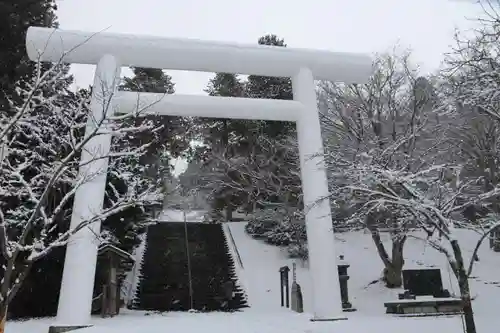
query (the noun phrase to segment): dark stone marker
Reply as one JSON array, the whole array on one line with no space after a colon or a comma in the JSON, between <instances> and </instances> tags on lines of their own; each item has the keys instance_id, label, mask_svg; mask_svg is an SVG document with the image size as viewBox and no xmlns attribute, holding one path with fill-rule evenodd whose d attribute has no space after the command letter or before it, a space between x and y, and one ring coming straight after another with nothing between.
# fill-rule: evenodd
<instances>
[{"instance_id":1,"label":"dark stone marker","mask_svg":"<svg viewBox=\"0 0 500 333\"><path fill-rule=\"evenodd\" d=\"M280 275L280 281L281 301L281 305L282 307L286 306L288 308L290 307L289 290L289 273L290 269L288 266L284 266L279 269ZM286 299L286 304L285 301L285 297Z\"/></svg>"},{"instance_id":2,"label":"dark stone marker","mask_svg":"<svg viewBox=\"0 0 500 333\"><path fill-rule=\"evenodd\" d=\"M403 270L403 281L404 289L408 291L410 295L419 296L424 296L445 297L445 291L443 287L440 269L428 268L426 269L409 269Z\"/></svg>"}]
</instances>

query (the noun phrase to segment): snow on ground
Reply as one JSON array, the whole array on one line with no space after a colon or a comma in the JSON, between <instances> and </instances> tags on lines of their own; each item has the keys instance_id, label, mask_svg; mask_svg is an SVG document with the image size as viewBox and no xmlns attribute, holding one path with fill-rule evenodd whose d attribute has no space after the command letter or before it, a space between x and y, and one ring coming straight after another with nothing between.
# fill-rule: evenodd
<instances>
[{"instance_id":1,"label":"snow on ground","mask_svg":"<svg viewBox=\"0 0 500 333\"><path fill-rule=\"evenodd\" d=\"M293 262L297 262L297 279L302 288L304 299L304 308L306 312L312 310L311 285L307 264L298 260L288 259L284 251L278 247L251 238L245 232L245 223L229 223L229 226L244 265L243 273L248 294L252 302L253 310L273 311L280 308L279 268L287 264L290 268ZM370 318L370 320L396 320L385 313L384 302L397 299L400 289L389 290L379 283L371 283L380 278L383 267L374 246L370 234L362 232L336 234L337 248L337 255L343 254L350 265L348 272L350 276L349 285L350 301L358 311L346 315L353 319ZM473 303L479 326L492 328L500 325L497 306L500 300L500 254L490 250L486 241L478 252L480 261L476 262L471 285L472 293L476 298ZM410 237L405 246L406 268L427 267L440 267L444 288L458 294L458 287L443 255L427 245L421 240ZM465 230L457 230L456 234L468 262L478 237L474 232ZM460 323L460 316L441 320ZM424 322L424 318L417 318L418 322ZM414 237L422 236L415 232Z\"/></svg>"},{"instance_id":2,"label":"snow on ground","mask_svg":"<svg viewBox=\"0 0 500 333\"><path fill-rule=\"evenodd\" d=\"M110 319L92 318L94 326L76 331L80 333L136 333L174 332L197 333L201 332L218 333L232 333L236 329L241 333L329 333L333 332L352 333L360 333L367 332L374 333L401 332L404 326L404 333L421 333L421 329L430 332L461 332L461 324L458 320L452 321L441 318L398 318L391 320L385 317L376 317L358 318L346 321L326 322L310 322L308 314L298 314L284 310L279 310L272 312L256 312L250 311L230 314L226 313L209 313L205 314L189 313L172 313L158 314L146 316L144 312L136 311L124 311L120 316ZM47 319L7 323L7 332L18 333L34 333L46 332L48 327L52 322ZM482 333L493 333L493 330L484 330L482 325L478 325L478 331ZM418 327L414 323L418 320Z\"/></svg>"},{"instance_id":3,"label":"snow on ground","mask_svg":"<svg viewBox=\"0 0 500 333\"><path fill-rule=\"evenodd\" d=\"M186 222L203 222L204 220L205 211L187 211L185 212L181 210L169 210L165 210L159 215L158 220L161 222L184 222L184 218L186 219ZM186 214L184 217L184 212Z\"/></svg>"},{"instance_id":4,"label":"snow on ground","mask_svg":"<svg viewBox=\"0 0 500 333\"><path fill-rule=\"evenodd\" d=\"M197 333L203 331L222 333L232 333L236 327L240 333L327 333L335 332L350 333L370 332L375 333L419 333L423 331L434 332L463 332L462 319L458 316L445 317L401 318L386 314L383 305L384 301L397 299L397 294L401 290L388 290L379 283L370 284L380 277L382 268L381 262L374 248L370 235L362 232L336 234L338 254L343 254L351 266L349 270L349 292L351 301L358 311L346 314L349 320L334 322L310 322L311 314L297 314L280 307L279 286L279 267L293 263L280 248L263 243L248 236L244 230L245 223L233 222L224 227L227 236L229 228L234 240L235 246L229 241L232 256L237 264L237 253L239 253L243 265L238 268L238 275L251 303L251 308L234 314L220 313L201 314L187 313L173 313L146 316L144 312L126 310L117 317L110 319L93 318L93 327L80 330L81 333L110 333L126 331L130 333L177 331ZM471 284L472 291L476 298L473 303L478 333L496 333L500 324L497 305L500 299L500 253L493 253L485 243L479 252L479 260L476 264ZM405 247L406 268L440 266L444 286L452 292L459 292L454 279L442 255L419 240L410 237ZM6 332L23 333L45 332L54 320L49 318L24 322L8 322ZM304 304L306 312L311 310L309 273L305 263L297 262L298 270L297 275L304 294ZM468 261L477 238L473 232L458 229L456 233ZM179 221L183 221L183 214L177 211L176 216L171 212L165 215L173 216ZM188 220L193 220L200 214L191 214Z\"/></svg>"}]
</instances>

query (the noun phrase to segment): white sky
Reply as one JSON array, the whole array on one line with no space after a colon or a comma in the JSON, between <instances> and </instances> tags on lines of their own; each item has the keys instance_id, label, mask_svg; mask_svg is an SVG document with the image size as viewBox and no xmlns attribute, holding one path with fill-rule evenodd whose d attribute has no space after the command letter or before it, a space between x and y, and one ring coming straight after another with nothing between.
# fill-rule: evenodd
<instances>
[{"instance_id":1,"label":"white sky","mask_svg":"<svg viewBox=\"0 0 500 333\"><path fill-rule=\"evenodd\" d=\"M435 0L283 0L128 0L58 0L58 15L61 29L100 31L108 27L107 31L173 37L183 37L255 44L260 36L269 33L278 34L291 47L326 49L336 51L372 53L388 50L395 44L413 49L415 62L422 66L423 71L432 71L438 67L453 41L454 28L468 28L472 26L470 19L478 16L481 8L467 1ZM177 93L201 94L211 74L202 73L171 71ZM86 87L93 82L93 66L75 65L73 69L77 86Z\"/></svg>"}]
</instances>

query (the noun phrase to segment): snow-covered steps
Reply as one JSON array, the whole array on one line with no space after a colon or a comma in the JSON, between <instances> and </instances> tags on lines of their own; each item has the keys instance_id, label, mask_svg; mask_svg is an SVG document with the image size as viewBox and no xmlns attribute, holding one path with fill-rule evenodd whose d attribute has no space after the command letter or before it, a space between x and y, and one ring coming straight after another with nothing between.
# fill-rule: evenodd
<instances>
[{"instance_id":1,"label":"snow-covered steps","mask_svg":"<svg viewBox=\"0 0 500 333\"><path fill-rule=\"evenodd\" d=\"M238 285L233 262L221 224L168 222L162 222L149 227L146 239L146 247L142 264L134 308L144 310L171 311L186 311L192 308L203 311L233 311L247 306L245 295ZM227 289L228 281L236 286L233 299L227 303Z\"/></svg>"}]
</instances>

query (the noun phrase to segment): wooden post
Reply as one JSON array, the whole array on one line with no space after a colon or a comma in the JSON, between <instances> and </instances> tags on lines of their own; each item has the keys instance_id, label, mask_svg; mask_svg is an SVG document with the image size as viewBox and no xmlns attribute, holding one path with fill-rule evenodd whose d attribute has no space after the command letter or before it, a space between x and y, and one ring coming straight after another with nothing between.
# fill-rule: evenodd
<instances>
[{"instance_id":1,"label":"wooden post","mask_svg":"<svg viewBox=\"0 0 500 333\"><path fill-rule=\"evenodd\" d=\"M114 256L110 254L109 283L109 304L108 302L110 316L115 316L116 314L117 303L118 303L116 298L117 294L116 292L117 286L117 276L116 271L117 269L116 264L117 266L117 261Z\"/></svg>"},{"instance_id":2,"label":"wooden post","mask_svg":"<svg viewBox=\"0 0 500 333\"><path fill-rule=\"evenodd\" d=\"M121 305L122 307L121 296L120 289L117 283L117 286L115 288L115 297L117 301L116 303L115 314L116 315L118 315L120 311Z\"/></svg>"},{"instance_id":3,"label":"wooden post","mask_svg":"<svg viewBox=\"0 0 500 333\"><path fill-rule=\"evenodd\" d=\"M102 288L102 297L101 316L102 318L106 318L108 316L107 305L108 301L107 292L107 287L105 283Z\"/></svg>"}]
</instances>

